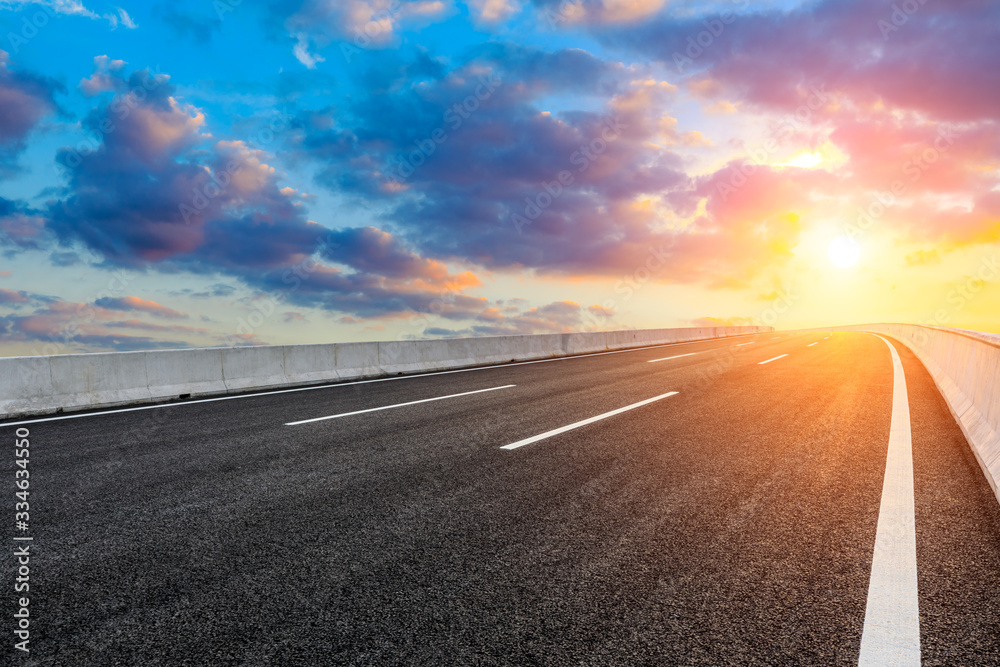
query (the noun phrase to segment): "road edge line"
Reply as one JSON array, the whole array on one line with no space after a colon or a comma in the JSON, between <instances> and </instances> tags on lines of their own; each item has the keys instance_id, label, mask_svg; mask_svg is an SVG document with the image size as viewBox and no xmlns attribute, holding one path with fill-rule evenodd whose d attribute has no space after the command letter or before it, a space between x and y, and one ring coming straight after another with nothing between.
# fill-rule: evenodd
<instances>
[{"instance_id":1,"label":"road edge line","mask_svg":"<svg viewBox=\"0 0 1000 667\"><path fill-rule=\"evenodd\" d=\"M890 348L893 365L893 403L889 442L861 645L858 666L863 667L907 667L921 665L918 584L917 573L911 421L905 375L901 360L895 347L884 337L875 335Z\"/></svg>"}]
</instances>

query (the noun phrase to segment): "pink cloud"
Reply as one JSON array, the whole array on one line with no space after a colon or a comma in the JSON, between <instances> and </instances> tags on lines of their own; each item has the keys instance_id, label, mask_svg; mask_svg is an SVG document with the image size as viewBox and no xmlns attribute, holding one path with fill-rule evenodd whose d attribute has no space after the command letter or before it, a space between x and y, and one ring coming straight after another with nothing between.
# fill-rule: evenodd
<instances>
[{"instance_id":1,"label":"pink cloud","mask_svg":"<svg viewBox=\"0 0 1000 667\"><path fill-rule=\"evenodd\" d=\"M127 296L119 298L104 297L95 302L98 306L111 310L128 311L139 311L148 313L158 317L169 319L176 319L187 318L186 314L170 308L151 300L146 300L136 296Z\"/></svg>"},{"instance_id":2,"label":"pink cloud","mask_svg":"<svg viewBox=\"0 0 1000 667\"><path fill-rule=\"evenodd\" d=\"M29 301L29 298L24 293L6 289L0 288L0 304L8 303L24 303Z\"/></svg>"}]
</instances>

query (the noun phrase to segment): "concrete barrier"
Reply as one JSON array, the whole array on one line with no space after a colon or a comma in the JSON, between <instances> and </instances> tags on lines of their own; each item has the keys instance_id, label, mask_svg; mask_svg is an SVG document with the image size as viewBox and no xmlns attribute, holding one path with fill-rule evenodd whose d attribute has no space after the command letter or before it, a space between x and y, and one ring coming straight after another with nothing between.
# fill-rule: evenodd
<instances>
[{"instance_id":1,"label":"concrete barrier","mask_svg":"<svg viewBox=\"0 0 1000 667\"><path fill-rule=\"evenodd\" d=\"M283 357L284 383L291 385L330 382L340 379L337 367L335 345L314 344L310 345L291 345L282 347Z\"/></svg>"},{"instance_id":2,"label":"concrete barrier","mask_svg":"<svg viewBox=\"0 0 1000 667\"><path fill-rule=\"evenodd\" d=\"M10 415L43 413L55 405L55 390L52 383L49 356L38 356L34 357L17 357L0 360L0 415Z\"/></svg>"},{"instance_id":3,"label":"concrete barrier","mask_svg":"<svg viewBox=\"0 0 1000 667\"><path fill-rule=\"evenodd\" d=\"M222 349L193 349L180 356L174 351L152 351L144 353L146 369L146 377L152 399L175 398L186 394L195 395L204 395L225 393L227 389L222 372Z\"/></svg>"},{"instance_id":4,"label":"concrete barrier","mask_svg":"<svg viewBox=\"0 0 1000 667\"><path fill-rule=\"evenodd\" d=\"M146 352L126 352L122 353L108 353L52 356L49 361L51 380L55 393L54 400L57 404L66 403L89 405L124 404L147 402L151 400L145 362Z\"/></svg>"},{"instance_id":5,"label":"concrete barrier","mask_svg":"<svg viewBox=\"0 0 1000 667\"><path fill-rule=\"evenodd\" d=\"M913 351L930 373L963 431L989 483L1000 502L1000 335L955 329L899 324L871 324L832 328L841 331L862 331L881 334L896 339Z\"/></svg>"},{"instance_id":6,"label":"concrete barrier","mask_svg":"<svg viewBox=\"0 0 1000 667\"><path fill-rule=\"evenodd\" d=\"M136 352L0 358L0 419L101 407L111 407L194 397L230 394L279 387L301 386L367 378L532 360L773 331L772 327L726 327L718 328L668 329L360 343L167 350Z\"/></svg>"},{"instance_id":7,"label":"concrete barrier","mask_svg":"<svg viewBox=\"0 0 1000 667\"><path fill-rule=\"evenodd\" d=\"M284 386L287 382L284 366L284 346L248 346L222 349L222 371L227 390L234 393L242 391Z\"/></svg>"},{"instance_id":8,"label":"concrete barrier","mask_svg":"<svg viewBox=\"0 0 1000 667\"><path fill-rule=\"evenodd\" d=\"M347 380L374 376L380 374L379 359L379 343L371 342L369 343L341 343L333 344L336 356L336 368L338 379Z\"/></svg>"}]
</instances>

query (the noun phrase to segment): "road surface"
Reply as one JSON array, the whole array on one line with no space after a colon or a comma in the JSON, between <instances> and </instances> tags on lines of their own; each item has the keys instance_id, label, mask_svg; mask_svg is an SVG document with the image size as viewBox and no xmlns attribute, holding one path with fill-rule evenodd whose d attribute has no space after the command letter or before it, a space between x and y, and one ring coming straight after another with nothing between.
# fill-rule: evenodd
<instances>
[{"instance_id":1,"label":"road surface","mask_svg":"<svg viewBox=\"0 0 1000 667\"><path fill-rule=\"evenodd\" d=\"M16 427L31 430L31 657L14 650L15 593L4 596L5 665L858 665L881 517L892 421L903 417L894 408L894 363L888 344L877 336L859 333L780 333L203 401L0 426L12 449ZM918 618L899 622L917 638L923 665L1000 665L1000 508L955 420L923 367L904 346L893 342L905 374L913 469L911 487ZM19 534L11 523L1 576L8 591L17 574L11 539ZM4 480L15 479L13 454L2 460ZM905 572L905 559L888 558L884 567Z\"/></svg>"}]
</instances>

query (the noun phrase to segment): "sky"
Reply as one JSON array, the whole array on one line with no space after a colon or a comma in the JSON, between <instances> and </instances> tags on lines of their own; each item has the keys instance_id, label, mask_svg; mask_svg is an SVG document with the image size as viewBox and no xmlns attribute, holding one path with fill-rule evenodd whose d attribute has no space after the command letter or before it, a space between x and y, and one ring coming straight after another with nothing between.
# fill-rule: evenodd
<instances>
[{"instance_id":1,"label":"sky","mask_svg":"<svg viewBox=\"0 0 1000 667\"><path fill-rule=\"evenodd\" d=\"M760 324L789 329L875 322L903 322L1000 332L1000 4L992 0L763 0L233 0L109 3L98 0L0 1L0 356L263 344L289 344L648 328Z\"/></svg>"}]
</instances>

